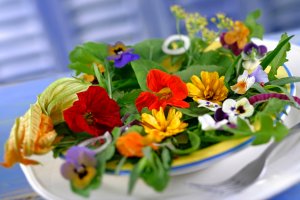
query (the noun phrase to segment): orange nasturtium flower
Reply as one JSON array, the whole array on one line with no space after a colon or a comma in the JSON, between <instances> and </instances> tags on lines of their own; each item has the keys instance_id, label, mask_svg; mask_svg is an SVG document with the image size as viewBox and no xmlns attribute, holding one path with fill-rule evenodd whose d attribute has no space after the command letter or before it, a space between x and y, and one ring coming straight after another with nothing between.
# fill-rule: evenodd
<instances>
[{"instance_id":1,"label":"orange nasturtium flower","mask_svg":"<svg viewBox=\"0 0 300 200\"><path fill-rule=\"evenodd\" d=\"M222 102L227 96L228 94L228 90L224 84L224 76L220 77L218 73L216 72L211 72L203 71L200 73L201 79L198 76L194 75L191 78L192 83L187 83L188 92L189 92L188 96L193 98L193 100L197 102L200 100L206 100L211 102L218 103Z\"/></svg>"},{"instance_id":2,"label":"orange nasturtium flower","mask_svg":"<svg viewBox=\"0 0 300 200\"><path fill-rule=\"evenodd\" d=\"M117 139L116 146L121 155L125 156L126 157L142 157L144 156L142 151L143 147L150 145L153 149L157 149L158 147L153 145L153 144L148 142L147 139L137 132L128 132L130 133L126 133Z\"/></svg>"},{"instance_id":3,"label":"orange nasturtium flower","mask_svg":"<svg viewBox=\"0 0 300 200\"><path fill-rule=\"evenodd\" d=\"M164 108L168 105L183 108L188 108L189 104L183 100L187 97L188 93L187 87L183 81L177 76L168 74L162 71L156 69L150 70L147 76L147 86L151 91L146 91L141 93L137 98L135 103L139 112L141 109L148 106L149 110L156 109L158 110L160 107Z\"/></svg>"},{"instance_id":4,"label":"orange nasturtium flower","mask_svg":"<svg viewBox=\"0 0 300 200\"><path fill-rule=\"evenodd\" d=\"M228 32L224 35L224 39L226 44L231 45L235 43L237 43L237 45L239 49L243 49L245 45L246 45L248 41L248 37L250 33L249 29L240 21L236 21L234 25L233 30Z\"/></svg>"},{"instance_id":5,"label":"orange nasturtium flower","mask_svg":"<svg viewBox=\"0 0 300 200\"><path fill-rule=\"evenodd\" d=\"M42 109L38 104L34 104L26 114L22 117L16 120L9 137L5 145L4 162L0 164L4 167L12 167L15 163L19 162L26 165L29 164L38 164L38 162L34 160L25 157L35 154L43 154L48 152L52 149L52 145L55 141L57 134L54 129L52 121L50 117L42 113Z\"/></svg>"},{"instance_id":6,"label":"orange nasturtium flower","mask_svg":"<svg viewBox=\"0 0 300 200\"><path fill-rule=\"evenodd\" d=\"M160 142L165 138L168 137L175 135L184 131L188 125L188 124L181 121L182 115L181 111L177 111L173 108L170 108L168 112L167 116L165 116L164 111L162 107L161 106L159 110L153 109L152 111L152 115L145 113L142 114L142 126L144 127L145 131L148 135L146 136L149 141Z\"/></svg>"}]
</instances>

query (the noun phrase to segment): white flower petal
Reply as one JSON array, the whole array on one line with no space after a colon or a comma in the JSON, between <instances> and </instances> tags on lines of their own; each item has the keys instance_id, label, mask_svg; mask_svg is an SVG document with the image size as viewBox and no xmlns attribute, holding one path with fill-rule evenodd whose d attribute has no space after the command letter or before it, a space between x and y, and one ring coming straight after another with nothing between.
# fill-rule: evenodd
<instances>
[{"instance_id":1,"label":"white flower petal","mask_svg":"<svg viewBox=\"0 0 300 200\"><path fill-rule=\"evenodd\" d=\"M199 122L201 125L202 130L206 131L210 130L214 130L218 129L224 125L228 123L228 120L224 119L218 122L217 122L208 114L204 114L206 115L200 116L198 118Z\"/></svg>"},{"instance_id":2,"label":"white flower petal","mask_svg":"<svg viewBox=\"0 0 300 200\"><path fill-rule=\"evenodd\" d=\"M248 77L246 81L247 87L247 91L250 87L251 89L251 87L255 82L255 77L253 76L249 77Z\"/></svg>"},{"instance_id":3,"label":"white flower petal","mask_svg":"<svg viewBox=\"0 0 300 200\"><path fill-rule=\"evenodd\" d=\"M224 112L230 115L230 114L235 112L236 107L236 103L237 103L235 100L231 99L226 99L223 103L222 108L223 112Z\"/></svg>"},{"instance_id":4,"label":"white flower petal","mask_svg":"<svg viewBox=\"0 0 300 200\"><path fill-rule=\"evenodd\" d=\"M243 74L241 76L240 74L237 80L237 82L246 81L248 79L248 75L249 75L247 70L244 70Z\"/></svg>"},{"instance_id":5,"label":"white flower petal","mask_svg":"<svg viewBox=\"0 0 300 200\"><path fill-rule=\"evenodd\" d=\"M199 100L198 103L199 103L198 107L204 107L212 111L216 111L217 109L221 107L222 106L220 106L216 103L211 102L209 101L203 100Z\"/></svg>"}]
</instances>

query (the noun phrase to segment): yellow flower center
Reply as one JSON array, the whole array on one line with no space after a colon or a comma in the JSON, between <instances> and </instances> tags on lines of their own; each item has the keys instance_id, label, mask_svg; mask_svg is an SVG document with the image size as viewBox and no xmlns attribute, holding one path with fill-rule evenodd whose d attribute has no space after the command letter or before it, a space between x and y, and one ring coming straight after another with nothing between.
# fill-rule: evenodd
<instances>
[{"instance_id":1,"label":"yellow flower center","mask_svg":"<svg viewBox=\"0 0 300 200\"><path fill-rule=\"evenodd\" d=\"M92 125L94 122L94 118L91 112L88 112L83 115L83 116L88 125Z\"/></svg>"},{"instance_id":2,"label":"yellow flower center","mask_svg":"<svg viewBox=\"0 0 300 200\"><path fill-rule=\"evenodd\" d=\"M95 168L93 167L87 167L83 165L79 168L74 170L74 171L76 174L72 180L73 186L79 189L83 189L88 186L95 176L96 176L97 172Z\"/></svg>"},{"instance_id":3,"label":"yellow flower center","mask_svg":"<svg viewBox=\"0 0 300 200\"><path fill-rule=\"evenodd\" d=\"M162 89L157 93L157 97L158 96L160 100L167 99L168 99L172 97L172 92L170 88L168 87L166 87Z\"/></svg>"}]
</instances>

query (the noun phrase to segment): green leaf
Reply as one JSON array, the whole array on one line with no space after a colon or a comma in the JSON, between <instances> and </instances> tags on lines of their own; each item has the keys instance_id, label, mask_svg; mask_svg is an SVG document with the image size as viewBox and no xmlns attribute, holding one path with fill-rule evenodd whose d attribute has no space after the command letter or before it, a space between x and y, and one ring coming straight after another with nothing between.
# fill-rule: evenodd
<instances>
[{"instance_id":1,"label":"green leaf","mask_svg":"<svg viewBox=\"0 0 300 200\"><path fill-rule=\"evenodd\" d=\"M257 145L262 144L269 142L272 137L273 135L275 139L277 141L278 141L285 137L288 133L288 128L285 127L282 123L278 121L274 122L274 121L270 115L263 113L259 113L255 116L255 120L254 124L259 127L259 130L255 132L255 140L253 141L253 145Z\"/></svg>"},{"instance_id":2,"label":"green leaf","mask_svg":"<svg viewBox=\"0 0 300 200\"><path fill-rule=\"evenodd\" d=\"M188 148L182 149L174 148L176 149L171 149L172 152L176 154L181 155L189 154L197 150L200 146L200 138L197 133L199 131L197 130L193 131L195 132L187 132L190 144L190 147Z\"/></svg>"},{"instance_id":3,"label":"green leaf","mask_svg":"<svg viewBox=\"0 0 300 200\"><path fill-rule=\"evenodd\" d=\"M107 87L106 80L102 73L101 74L97 66L95 65L93 65L93 67L94 73L96 77L100 87L102 87L106 89L107 92Z\"/></svg>"},{"instance_id":4,"label":"green leaf","mask_svg":"<svg viewBox=\"0 0 300 200\"><path fill-rule=\"evenodd\" d=\"M71 51L69 55L69 58L71 62L68 67L74 70L75 70L77 75L81 73L94 74L93 66L92 68L93 63L100 64L104 64L102 63L106 60L107 54L107 44L102 43L98 43L88 42L73 48L75 49Z\"/></svg>"},{"instance_id":5,"label":"green leaf","mask_svg":"<svg viewBox=\"0 0 300 200\"><path fill-rule=\"evenodd\" d=\"M146 91L147 90L146 79L148 72L152 69L158 69L163 71L165 70L156 63L152 61L140 59L132 62L131 63L131 64L137 79L141 89L144 91Z\"/></svg>"},{"instance_id":6,"label":"green leaf","mask_svg":"<svg viewBox=\"0 0 300 200\"><path fill-rule=\"evenodd\" d=\"M108 45L104 43L103 43L88 42L83 44L83 47L93 55L102 60L105 60L107 58L108 54Z\"/></svg>"},{"instance_id":7,"label":"green leaf","mask_svg":"<svg viewBox=\"0 0 300 200\"><path fill-rule=\"evenodd\" d=\"M227 68L214 65L194 65L192 66L191 66L186 69L175 73L175 75L179 76L184 82L189 82L191 77L194 75L200 76L201 71L216 72L221 76L225 74Z\"/></svg>"},{"instance_id":8,"label":"green leaf","mask_svg":"<svg viewBox=\"0 0 300 200\"><path fill-rule=\"evenodd\" d=\"M258 83L256 82L250 87L256 90L260 93L266 94L264 93L270 93L268 91L263 88L265 87L263 87Z\"/></svg>"},{"instance_id":9,"label":"green leaf","mask_svg":"<svg viewBox=\"0 0 300 200\"><path fill-rule=\"evenodd\" d=\"M271 69L268 75L270 81L274 80L277 78L275 76L277 73L278 68L284 64L287 61L286 56L287 51L291 50L290 49L290 45L289 41L293 36L288 37L287 34L283 34L281 37L281 39L278 44L277 47L266 56L261 63L261 65L263 68L264 70L267 66L271 65Z\"/></svg>"},{"instance_id":10,"label":"green leaf","mask_svg":"<svg viewBox=\"0 0 300 200\"><path fill-rule=\"evenodd\" d=\"M128 186L128 194L131 194L135 185L137 181L144 169L147 163L147 159L148 158L144 157L140 159L138 163L134 165L133 169L130 174Z\"/></svg>"},{"instance_id":11,"label":"green leaf","mask_svg":"<svg viewBox=\"0 0 300 200\"><path fill-rule=\"evenodd\" d=\"M150 39L146 40L142 41L144 42L137 43L134 47L133 45L134 51L134 53L140 55L141 59L149 60L158 62L159 64L161 60L161 59L165 54L163 53L162 48L163 40L161 39Z\"/></svg>"},{"instance_id":12,"label":"green leaf","mask_svg":"<svg viewBox=\"0 0 300 200\"><path fill-rule=\"evenodd\" d=\"M139 95L142 91L139 89L135 89L137 90L133 90L129 92L125 93L124 94L123 96L117 99L117 103L120 105L133 104L135 103L135 101Z\"/></svg>"},{"instance_id":13,"label":"green leaf","mask_svg":"<svg viewBox=\"0 0 300 200\"><path fill-rule=\"evenodd\" d=\"M225 78L225 83L230 83L228 82L232 80L232 77L234 77L236 71L234 70L239 67L235 67L241 65L241 60L242 62L241 56L238 56L230 67L228 67L227 71L226 69Z\"/></svg>"},{"instance_id":14,"label":"green leaf","mask_svg":"<svg viewBox=\"0 0 300 200\"><path fill-rule=\"evenodd\" d=\"M231 55L230 54L226 54L218 50L214 51L205 52L199 55L198 51L197 54L200 56L194 56L194 64L192 65L212 65L221 66L227 68L232 65L233 60L234 61Z\"/></svg>"},{"instance_id":15,"label":"green leaf","mask_svg":"<svg viewBox=\"0 0 300 200\"><path fill-rule=\"evenodd\" d=\"M264 30L263 26L257 23L257 19L259 18L261 14L260 10L256 10L248 14L248 15L245 20L245 25L249 28L250 32L250 37L256 37L261 39L263 38Z\"/></svg>"},{"instance_id":16,"label":"green leaf","mask_svg":"<svg viewBox=\"0 0 300 200\"><path fill-rule=\"evenodd\" d=\"M93 68L88 66L86 66L88 65L83 63L77 62L73 62L75 63L71 63L67 66L71 69L76 71L76 75L79 75L80 73L93 74L94 74L93 72Z\"/></svg>"},{"instance_id":17,"label":"green leaf","mask_svg":"<svg viewBox=\"0 0 300 200\"><path fill-rule=\"evenodd\" d=\"M83 47L85 46L77 46L72 52L71 50L69 57L71 62L78 62L86 64L90 64L97 61L100 62L99 58L98 58L94 55L88 50Z\"/></svg>"},{"instance_id":18,"label":"green leaf","mask_svg":"<svg viewBox=\"0 0 300 200\"><path fill-rule=\"evenodd\" d=\"M251 129L246 121L238 117L237 123L237 127L235 128L234 129L226 126L223 126L223 128L224 130L234 134L234 136L230 138L236 138L249 136L253 134L252 130Z\"/></svg>"},{"instance_id":19,"label":"green leaf","mask_svg":"<svg viewBox=\"0 0 300 200\"><path fill-rule=\"evenodd\" d=\"M299 82L300 82L300 77L296 77L292 76L293 77L288 77L282 78L268 82L268 83L265 84L267 85L276 85L281 86L292 83Z\"/></svg>"},{"instance_id":20,"label":"green leaf","mask_svg":"<svg viewBox=\"0 0 300 200\"><path fill-rule=\"evenodd\" d=\"M279 99L273 98L271 99L269 99L266 106L264 107L263 111L260 112L264 112L263 113L271 116L275 116L279 115L279 113L283 112L285 110L285 106L290 103L287 101L283 101Z\"/></svg>"},{"instance_id":21,"label":"green leaf","mask_svg":"<svg viewBox=\"0 0 300 200\"><path fill-rule=\"evenodd\" d=\"M163 191L166 187L168 183L170 178L168 172L169 174L170 165L165 168L162 162L156 153L152 151L151 154L147 160L147 163L143 171L144 172L140 174L141 177L144 181L147 184L157 191Z\"/></svg>"},{"instance_id":22,"label":"green leaf","mask_svg":"<svg viewBox=\"0 0 300 200\"><path fill-rule=\"evenodd\" d=\"M125 131L128 132L135 132L142 133L143 131L143 127L142 126L134 125L130 127Z\"/></svg>"},{"instance_id":23,"label":"green leaf","mask_svg":"<svg viewBox=\"0 0 300 200\"><path fill-rule=\"evenodd\" d=\"M198 107L199 104L195 102L190 102L192 103L188 103L190 104L189 108L176 108L177 110L181 112L185 115L192 117L197 117L205 114L211 111L206 108L202 107Z\"/></svg>"},{"instance_id":24,"label":"green leaf","mask_svg":"<svg viewBox=\"0 0 300 200\"><path fill-rule=\"evenodd\" d=\"M170 152L168 148L163 147L162 150L161 157L164 168L167 169L169 168L172 162L172 158Z\"/></svg>"}]
</instances>

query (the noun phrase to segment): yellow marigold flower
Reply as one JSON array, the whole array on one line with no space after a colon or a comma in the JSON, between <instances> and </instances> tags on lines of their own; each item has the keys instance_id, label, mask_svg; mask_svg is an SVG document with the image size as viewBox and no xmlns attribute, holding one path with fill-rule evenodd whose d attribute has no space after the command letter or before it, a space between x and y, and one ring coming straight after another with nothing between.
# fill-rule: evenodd
<instances>
[{"instance_id":1,"label":"yellow marigold flower","mask_svg":"<svg viewBox=\"0 0 300 200\"><path fill-rule=\"evenodd\" d=\"M193 98L194 101L205 100L210 101L215 103L219 103L224 100L227 96L228 92L228 90L224 84L224 76L220 77L218 73L216 72L212 72L202 71L200 75L201 79L198 76L194 75L191 78L192 83L187 83L188 92L188 96Z\"/></svg>"},{"instance_id":2,"label":"yellow marigold flower","mask_svg":"<svg viewBox=\"0 0 300 200\"><path fill-rule=\"evenodd\" d=\"M234 44L236 42L238 46L239 49L243 49L245 45L246 45L248 41L248 37L250 33L249 29L241 22L239 21L237 21L234 23L233 30L226 33L224 37L225 42L230 45Z\"/></svg>"},{"instance_id":3,"label":"yellow marigold flower","mask_svg":"<svg viewBox=\"0 0 300 200\"><path fill-rule=\"evenodd\" d=\"M145 113L142 114L142 124L144 128L146 133L149 135L145 136L150 140L156 142L161 142L164 138L172 136L184 131L188 124L181 121L180 120L182 117L182 113L178 111L177 112L174 108L170 108L167 117L167 119L164 113L164 111L161 106L159 110L160 111L153 109L152 111L152 115Z\"/></svg>"}]
</instances>

